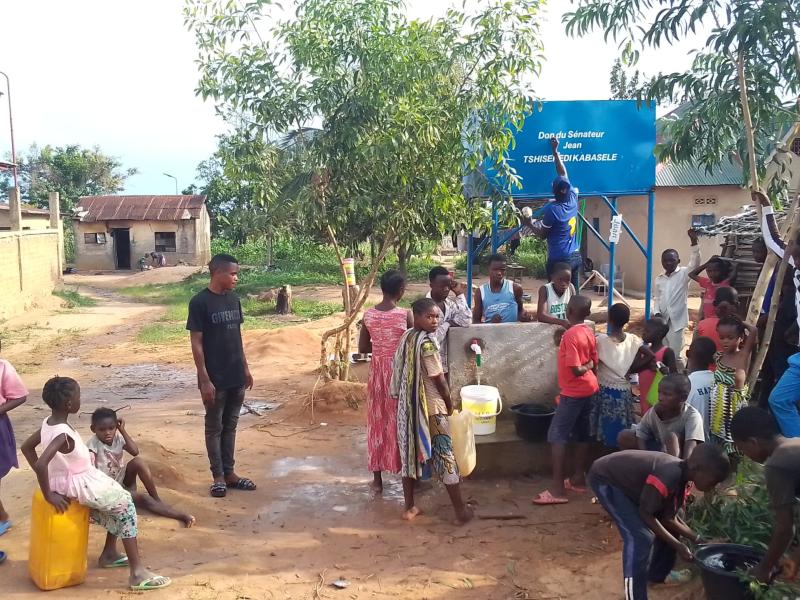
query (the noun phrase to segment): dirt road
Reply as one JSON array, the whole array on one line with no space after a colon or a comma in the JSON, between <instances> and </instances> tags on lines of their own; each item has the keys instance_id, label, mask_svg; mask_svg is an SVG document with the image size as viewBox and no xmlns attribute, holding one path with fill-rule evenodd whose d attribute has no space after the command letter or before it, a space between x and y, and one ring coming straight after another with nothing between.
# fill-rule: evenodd
<instances>
[{"instance_id":1,"label":"dirt road","mask_svg":"<svg viewBox=\"0 0 800 600\"><path fill-rule=\"evenodd\" d=\"M197 527L186 531L175 522L141 514L140 544L147 566L174 579L172 587L153 596L174 599L339 599L396 598L452 600L473 599L610 599L622 597L619 537L597 507L584 496L563 507L535 508L529 500L544 484L532 479L466 481L463 490L477 505L479 514L518 514L524 518L512 521L476 520L462 528L452 524L452 512L442 487L437 485L420 498L425 514L410 524L400 520L402 496L398 480L390 478L383 497L375 498L368 491L363 405L357 411L347 406L360 396L342 392L318 399L313 424L306 405L317 379L314 370L320 331L333 320L299 328L247 332L244 340L257 384L249 399L283 403L282 407L263 416L246 415L240 420L237 471L254 479L260 487L256 492L230 492L226 500L208 497L209 470L204 450L202 408L196 391L188 344L166 347L143 347L134 342L137 329L157 316L160 308L127 302L116 295L114 282L105 289L83 288L99 298L98 307L34 315L5 324L7 334L17 336L4 355L18 365L32 393L28 403L11 414L19 443L48 415L39 395L43 382L56 373L75 377L82 385L84 410L132 405L122 413L155 473L164 498L197 516ZM40 595L27 576L29 508L36 477L26 466L4 478L0 491L15 525L0 541L10 558L0 569L2 598L27 598ZM93 565L105 535L95 526L90 534L90 571L85 585L48 594L48 598L83 599L125 597L126 570L102 570ZM655 592L654 598L691 598L691 588L682 594L673 589ZM90 434L87 414L73 422L86 439ZM340 591L329 584L340 578L349 585Z\"/></svg>"}]
</instances>

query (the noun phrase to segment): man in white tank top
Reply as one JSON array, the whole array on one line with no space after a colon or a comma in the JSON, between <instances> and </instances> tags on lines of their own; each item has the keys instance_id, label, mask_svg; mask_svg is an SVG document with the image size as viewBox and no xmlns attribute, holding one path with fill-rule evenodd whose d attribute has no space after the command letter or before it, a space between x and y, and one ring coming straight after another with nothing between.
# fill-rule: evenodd
<instances>
[{"instance_id":1,"label":"man in white tank top","mask_svg":"<svg viewBox=\"0 0 800 600\"><path fill-rule=\"evenodd\" d=\"M537 318L539 322L557 325L568 328L569 324L566 318L566 311L567 305L572 297L576 292L571 282L572 274L570 266L566 263L556 263L553 267L552 278L551 282L539 288L537 312Z\"/></svg>"}]
</instances>

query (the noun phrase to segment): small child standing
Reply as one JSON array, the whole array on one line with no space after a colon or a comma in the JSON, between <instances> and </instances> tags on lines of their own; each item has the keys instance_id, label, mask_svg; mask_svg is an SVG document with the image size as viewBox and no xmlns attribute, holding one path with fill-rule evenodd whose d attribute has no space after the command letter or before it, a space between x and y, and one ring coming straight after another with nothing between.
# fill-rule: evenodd
<instances>
[{"instance_id":1,"label":"small child standing","mask_svg":"<svg viewBox=\"0 0 800 600\"><path fill-rule=\"evenodd\" d=\"M733 280L736 274L736 263L731 269L731 263L718 256L714 256L704 264L697 267L689 273L689 278L697 282L703 291L699 315L699 320L714 316L714 303L716 291L725 287L730 287ZM709 277L702 277L699 275L704 269Z\"/></svg>"},{"instance_id":2,"label":"small child standing","mask_svg":"<svg viewBox=\"0 0 800 600\"><path fill-rule=\"evenodd\" d=\"M160 589L170 585L171 579L149 572L142 563L138 548L137 514L131 495L115 481L93 466L89 450L79 435L68 423L69 415L79 413L81 403L80 387L74 379L56 376L45 383L42 393L43 399L53 413L43 421L40 431L32 435L23 443L21 450L36 474L44 498L60 512L64 512L72 500L90 508L92 521L107 529L106 543L98 562L101 567L130 567L129 584L131 589L138 591ZM126 554L117 553L116 542L121 537ZM45 448L40 457L35 450L40 444Z\"/></svg>"},{"instance_id":3,"label":"small child standing","mask_svg":"<svg viewBox=\"0 0 800 600\"><path fill-rule=\"evenodd\" d=\"M662 343L668 331L668 327L661 317L653 317L646 322L642 337L643 341L647 345L654 356L654 363L650 368L639 371L639 379L641 415L644 416L651 407L647 397L656 378L659 363L664 365L669 373L677 372L676 351Z\"/></svg>"},{"instance_id":4,"label":"small child standing","mask_svg":"<svg viewBox=\"0 0 800 600\"><path fill-rule=\"evenodd\" d=\"M591 301L588 297L577 295L571 298L567 310L567 318L571 327L563 334L559 347L557 362L560 399L550 426L547 437L551 447L553 467L553 477L552 490L544 490L531 501L538 505L567 504L566 491L585 492L585 475L588 464L588 443L591 437L590 424L593 396L600 390L595 372L599 360L594 332L584 322L591 312ZM577 442L575 472L570 480L564 478L566 444L571 441Z\"/></svg>"},{"instance_id":5,"label":"small child standing","mask_svg":"<svg viewBox=\"0 0 800 600\"><path fill-rule=\"evenodd\" d=\"M13 366L6 360L0 358L0 481L9 473L12 468L18 468L16 445L14 433L8 413L23 404L27 399L28 391ZM0 499L0 537L11 528L11 520ZM0 563L6 559L6 553L0 551Z\"/></svg>"},{"instance_id":6,"label":"small child standing","mask_svg":"<svg viewBox=\"0 0 800 600\"><path fill-rule=\"evenodd\" d=\"M673 571L677 555L686 560L693 560L692 552L679 538L699 544L700 536L690 529L677 515L684 504L687 485L693 482L699 491L708 492L729 476L731 467L727 456L717 447L711 444L701 444L686 461L665 453L634 450L623 451L608 455L595 461L588 475L589 484L603 507L615 522L623 540L623 575L626 600L646 600L648 583L683 582L689 579L690 573Z\"/></svg>"},{"instance_id":7,"label":"small child standing","mask_svg":"<svg viewBox=\"0 0 800 600\"><path fill-rule=\"evenodd\" d=\"M414 493L415 482L422 477L422 465L430 459L434 471L446 487L459 525L467 522L473 518L472 509L463 502L460 489L460 475L453 450L448 418L452 411L449 386L442 367L439 349L434 337L441 315L436 302L429 298L422 298L412 304L414 327L405 332L394 356L390 389L390 396L397 399L397 435L401 461L401 473L405 505L403 519L412 520L422 512L415 506Z\"/></svg>"},{"instance_id":8,"label":"small child standing","mask_svg":"<svg viewBox=\"0 0 800 600\"><path fill-rule=\"evenodd\" d=\"M691 390L686 403L695 408L701 414L706 440L709 440L709 404L714 385L714 372L710 369L714 364L714 359L716 351L714 340L703 336L694 338L687 352L688 367Z\"/></svg>"},{"instance_id":9,"label":"small child standing","mask_svg":"<svg viewBox=\"0 0 800 600\"><path fill-rule=\"evenodd\" d=\"M175 509L161 500L148 465L139 455L139 447L125 429L124 421L117 416L116 412L108 408L97 408L91 417L91 430L94 434L87 444L88 449L92 453L94 465L101 471L116 481L131 493L135 506L146 509L155 514L180 521L188 528L194 526L195 520L193 516ZM136 487L137 477L147 490L146 494L137 492ZM129 462L125 462L125 451L135 458Z\"/></svg>"},{"instance_id":10,"label":"small child standing","mask_svg":"<svg viewBox=\"0 0 800 600\"><path fill-rule=\"evenodd\" d=\"M749 392L746 382L747 370L749 366L751 354L758 337L755 327L744 322L736 315L729 315L719 320L717 328L722 350L715 355L714 387L711 398L710 409L710 437L712 441L724 445L729 452L734 452L733 440L730 434L730 423L733 416L742 408L748 404Z\"/></svg>"},{"instance_id":11,"label":"small child standing","mask_svg":"<svg viewBox=\"0 0 800 600\"><path fill-rule=\"evenodd\" d=\"M722 287L716 290L714 300L712 305L713 313L709 311L706 312L707 317L698 322L695 332L695 336L702 336L712 339L716 345L717 351L721 351L720 341L716 330L718 322L722 318L732 314L737 314L738 302L738 293L733 287Z\"/></svg>"},{"instance_id":12,"label":"small child standing","mask_svg":"<svg viewBox=\"0 0 800 600\"><path fill-rule=\"evenodd\" d=\"M662 254L661 261L665 272L656 278L653 310L657 316L662 316L667 326L666 345L674 350L676 357L680 358L683 347L683 339L684 331L688 323L688 297L689 275L699 264L700 256L696 231L690 229L688 233L691 243L692 255L689 265L685 267L680 266L680 258L678 252L673 249L665 250Z\"/></svg>"}]
</instances>

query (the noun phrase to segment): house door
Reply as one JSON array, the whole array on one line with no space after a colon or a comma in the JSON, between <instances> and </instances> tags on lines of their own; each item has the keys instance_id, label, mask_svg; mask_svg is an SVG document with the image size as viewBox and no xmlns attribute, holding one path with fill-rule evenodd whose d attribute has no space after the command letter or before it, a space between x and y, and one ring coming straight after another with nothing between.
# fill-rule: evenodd
<instances>
[{"instance_id":1,"label":"house door","mask_svg":"<svg viewBox=\"0 0 800 600\"><path fill-rule=\"evenodd\" d=\"M114 248L116 264L116 269L131 269L131 263L130 229L113 229L112 231L114 242Z\"/></svg>"}]
</instances>

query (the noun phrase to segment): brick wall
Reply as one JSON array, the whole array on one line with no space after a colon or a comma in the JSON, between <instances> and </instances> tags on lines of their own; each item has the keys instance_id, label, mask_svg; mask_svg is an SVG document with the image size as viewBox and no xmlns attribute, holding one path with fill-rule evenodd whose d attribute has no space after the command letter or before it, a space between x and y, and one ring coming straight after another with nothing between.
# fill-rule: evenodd
<instances>
[{"instance_id":1,"label":"brick wall","mask_svg":"<svg viewBox=\"0 0 800 600\"><path fill-rule=\"evenodd\" d=\"M61 280L61 268L59 262L59 238L57 230L0 232L0 290L4 290L0 297L0 320L22 312L44 297L50 296L54 288Z\"/></svg>"}]
</instances>

